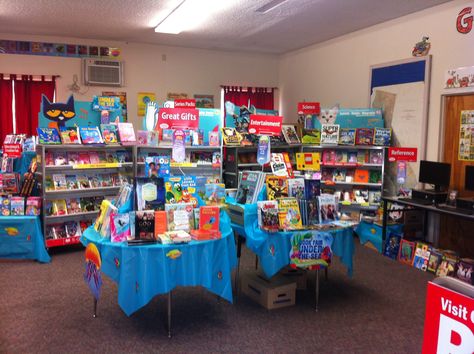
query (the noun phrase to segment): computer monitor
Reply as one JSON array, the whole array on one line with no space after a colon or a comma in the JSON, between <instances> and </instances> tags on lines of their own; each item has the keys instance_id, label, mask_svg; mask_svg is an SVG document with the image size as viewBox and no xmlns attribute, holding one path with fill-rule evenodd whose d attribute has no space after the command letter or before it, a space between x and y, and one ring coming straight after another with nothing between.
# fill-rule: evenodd
<instances>
[{"instance_id":1,"label":"computer monitor","mask_svg":"<svg viewBox=\"0 0 474 354\"><path fill-rule=\"evenodd\" d=\"M419 182L424 183L435 185L434 186L435 191L440 192L444 188L449 187L450 181L451 165L448 163L435 162L431 161L421 160L420 163L419 178Z\"/></svg>"},{"instance_id":2,"label":"computer monitor","mask_svg":"<svg viewBox=\"0 0 474 354\"><path fill-rule=\"evenodd\" d=\"M465 168L465 184L464 189L470 191L474 191L474 165L466 165Z\"/></svg>"}]
</instances>

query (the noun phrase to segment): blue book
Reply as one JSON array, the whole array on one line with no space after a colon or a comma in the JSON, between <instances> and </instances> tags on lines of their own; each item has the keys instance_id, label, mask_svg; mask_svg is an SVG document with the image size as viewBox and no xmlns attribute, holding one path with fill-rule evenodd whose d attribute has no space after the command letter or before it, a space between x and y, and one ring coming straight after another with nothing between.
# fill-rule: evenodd
<instances>
[{"instance_id":1,"label":"blue book","mask_svg":"<svg viewBox=\"0 0 474 354\"><path fill-rule=\"evenodd\" d=\"M79 127L81 139L83 144L103 144L103 140L98 127Z\"/></svg>"},{"instance_id":2,"label":"blue book","mask_svg":"<svg viewBox=\"0 0 474 354\"><path fill-rule=\"evenodd\" d=\"M316 199L320 194L320 180L311 180L305 179L304 183L305 185L304 187L305 199L309 200Z\"/></svg>"},{"instance_id":3,"label":"blue book","mask_svg":"<svg viewBox=\"0 0 474 354\"><path fill-rule=\"evenodd\" d=\"M56 128L42 128L38 127L37 129L39 141L40 144L61 144L61 141L59 133Z\"/></svg>"}]
</instances>

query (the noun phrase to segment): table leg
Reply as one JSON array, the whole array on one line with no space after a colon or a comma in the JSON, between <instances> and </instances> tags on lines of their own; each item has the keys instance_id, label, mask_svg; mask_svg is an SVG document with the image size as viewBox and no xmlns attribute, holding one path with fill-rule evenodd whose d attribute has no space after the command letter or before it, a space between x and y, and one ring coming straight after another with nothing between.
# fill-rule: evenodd
<instances>
[{"instance_id":1,"label":"table leg","mask_svg":"<svg viewBox=\"0 0 474 354\"><path fill-rule=\"evenodd\" d=\"M93 318L96 318L97 316L97 300L94 296L93 311Z\"/></svg>"},{"instance_id":2,"label":"table leg","mask_svg":"<svg viewBox=\"0 0 474 354\"><path fill-rule=\"evenodd\" d=\"M255 270L258 270L258 266L259 262L257 254L255 257Z\"/></svg>"},{"instance_id":3,"label":"table leg","mask_svg":"<svg viewBox=\"0 0 474 354\"><path fill-rule=\"evenodd\" d=\"M238 294L239 288L239 282L240 264L241 258L242 240L242 236L238 235L240 234L234 234L237 235L237 258L238 262L237 263L237 267L235 275L235 288L236 294Z\"/></svg>"},{"instance_id":4,"label":"table leg","mask_svg":"<svg viewBox=\"0 0 474 354\"><path fill-rule=\"evenodd\" d=\"M167 324L168 334L168 338L170 338L172 337L171 330L171 307L172 295L172 291L170 290L168 294L167 307L167 317L168 322Z\"/></svg>"},{"instance_id":5,"label":"table leg","mask_svg":"<svg viewBox=\"0 0 474 354\"><path fill-rule=\"evenodd\" d=\"M318 312L319 300L319 269L320 268L316 269L315 278L315 311Z\"/></svg>"}]
</instances>

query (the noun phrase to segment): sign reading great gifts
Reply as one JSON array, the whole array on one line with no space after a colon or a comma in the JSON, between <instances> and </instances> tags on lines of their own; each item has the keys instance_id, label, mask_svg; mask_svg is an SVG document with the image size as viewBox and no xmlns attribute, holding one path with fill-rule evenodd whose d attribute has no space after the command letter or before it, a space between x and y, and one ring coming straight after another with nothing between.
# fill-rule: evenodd
<instances>
[{"instance_id":1,"label":"sign reading great gifts","mask_svg":"<svg viewBox=\"0 0 474 354\"><path fill-rule=\"evenodd\" d=\"M198 129L199 125L199 112L197 109L177 108L160 108L158 115L158 128L163 129Z\"/></svg>"},{"instance_id":2,"label":"sign reading great gifts","mask_svg":"<svg viewBox=\"0 0 474 354\"><path fill-rule=\"evenodd\" d=\"M255 114L251 114L250 117L248 132L252 134L257 134L266 135L277 136L281 135L281 129L283 118L282 116L259 115Z\"/></svg>"},{"instance_id":3,"label":"sign reading great gifts","mask_svg":"<svg viewBox=\"0 0 474 354\"><path fill-rule=\"evenodd\" d=\"M299 102L297 108L297 114L302 115L307 115L320 114L320 103L318 102Z\"/></svg>"},{"instance_id":4,"label":"sign reading great gifts","mask_svg":"<svg viewBox=\"0 0 474 354\"><path fill-rule=\"evenodd\" d=\"M314 231L302 232L294 233L291 238L291 249L289 254L290 258L290 266L294 268L307 268L317 266L322 266L327 267L331 261L332 252L331 248L333 241L333 237L331 233Z\"/></svg>"},{"instance_id":5,"label":"sign reading great gifts","mask_svg":"<svg viewBox=\"0 0 474 354\"><path fill-rule=\"evenodd\" d=\"M388 153L388 158L389 162L401 161L410 162L416 162L417 160L417 148L412 148L394 147L390 147Z\"/></svg>"}]
</instances>

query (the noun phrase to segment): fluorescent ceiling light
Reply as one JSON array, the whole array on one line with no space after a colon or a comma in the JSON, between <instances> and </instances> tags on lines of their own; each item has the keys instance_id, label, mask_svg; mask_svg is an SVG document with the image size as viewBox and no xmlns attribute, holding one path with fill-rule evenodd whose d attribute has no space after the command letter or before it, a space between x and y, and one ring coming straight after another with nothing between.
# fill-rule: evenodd
<instances>
[{"instance_id":1,"label":"fluorescent ceiling light","mask_svg":"<svg viewBox=\"0 0 474 354\"><path fill-rule=\"evenodd\" d=\"M178 34L184 31L188 31L197 28L211 17L232 5L232 1L216 0L180 0L177 4L158 24L155 29L155 32L173 34Z\"/></svg>"},{"instance_id":2,"label":"fluorescent ceiling light","mask_svg":"<svg viewBox=\"0 0 474 354\"><path fill-rule=\"evenodd\" d=\"M265 14L281 5L288 0L272 0L263 6L257 9L256 12L262 13Z\"/></svg>"}]
</instances>

